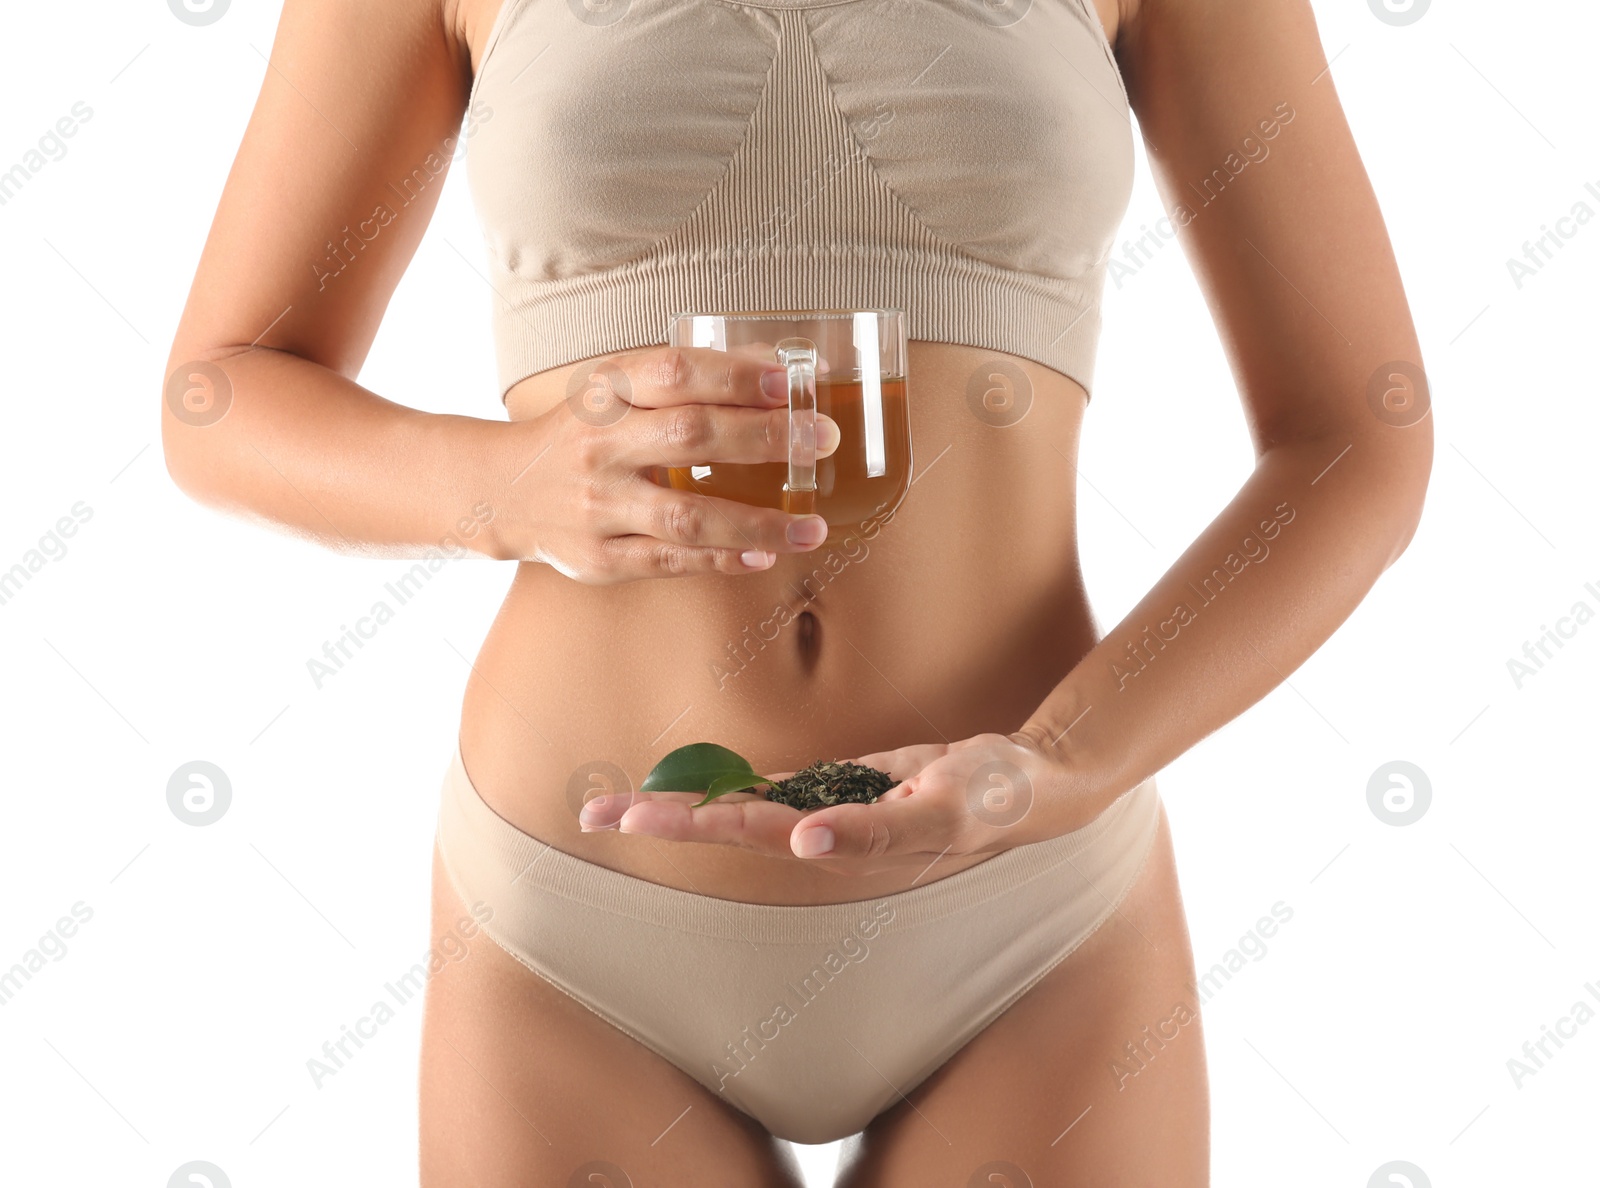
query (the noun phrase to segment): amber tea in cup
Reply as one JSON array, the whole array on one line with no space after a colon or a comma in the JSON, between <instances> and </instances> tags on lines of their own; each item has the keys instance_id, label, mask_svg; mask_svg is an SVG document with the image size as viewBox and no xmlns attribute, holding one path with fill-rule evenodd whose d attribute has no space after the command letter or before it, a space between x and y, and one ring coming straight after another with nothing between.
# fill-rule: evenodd
<instances>
[{"instance_id":1,"label":"amber tea in cup","mask_svg":"<svg viewBox=\"0 0 1600 1188\"><path fill-rule=\"evenodd\" d=\"M821 515L829 524L828 542L834 544L899 507L910 486L912 463L903 311L896 309L681 313L672 319L668 338L673 346L696 346L756 355L785 365L789 373L789 459L785 462L742 464L714 462L687 467L657 468L657 480L668 486L753 505ZM816 457L814 417L820 412L837 423L841 441L832 455Z\"/></svg>"}]
</instances>

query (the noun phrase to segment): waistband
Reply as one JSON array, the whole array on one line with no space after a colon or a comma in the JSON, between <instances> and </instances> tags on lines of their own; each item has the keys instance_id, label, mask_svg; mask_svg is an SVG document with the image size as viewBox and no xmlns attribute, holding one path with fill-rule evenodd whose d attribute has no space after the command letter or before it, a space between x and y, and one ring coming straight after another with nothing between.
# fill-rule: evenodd
<instances>
[{"instance_id":1,"label":"waistband","mask_svg":"<svg viewBox=\"0 0 1600 1188\"><path fill-rule=\"evenodd\" d=\"M443 781L437 839L448 872L467 898L497 899L514 889L560 896L607 912L678 931L767 944L815 944L833 941L859 923L864 904L892 904L897 931L977 907L1030 881L1051 874L1092 883L1098 870L1128 848L1146 847L1158 824L1159 793L1153 776L1121 796L1089 825L1061 836L1004 850L980 863L929 884L874 898L819 905L773 905L745 903L673 888L586 861L519 830L489 807L472 784L457 746Z\"/></svg>"}]
</instances>

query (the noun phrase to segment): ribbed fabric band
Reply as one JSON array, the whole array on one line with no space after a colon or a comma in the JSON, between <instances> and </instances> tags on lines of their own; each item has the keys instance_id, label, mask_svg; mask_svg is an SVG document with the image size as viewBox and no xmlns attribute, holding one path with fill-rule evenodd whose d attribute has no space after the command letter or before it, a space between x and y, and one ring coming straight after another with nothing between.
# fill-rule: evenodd
<instances>
[{"instance_id":1,"label":"ribbed fabric band","mask_svg":"<svg viewBox=\"0 0 1600 1188\"><path fill-rule=\"evenodd\" d=\"M827 943L852 930L869 904L892 905L896 932L979 906L1070 863L1086 883L1095 884L1137 839L1140 855L1156 828L1159 800L1155 779L1148 780L1123 795L1088 826L1060 837L1008 849L953 875L878 899L795 906L742 903L667 887L582 860L521 831L492 810L473 787L457 749L444 779L439 820L440 847L448 866L457 855L474 857L473 870L453 872L459 886L481 890L488 899L549 893L613 914L674 931L729 940L779 945ZM1101 845L1115 834L1116 844Z\"/></svg>"},{"instance_id":2,"label":"ribbed fabric band","mask_svg":"<svg viewBox=\"0 0 1600 1188\"><path fill-rule=\"evenodd\" d=\"M907 339L979 346L1034 360L1092 389L1095 351L1101 327L1098 286L1008 272L933 242L914 253L866 245L771 244L746 250L705 244L664 248L643 261L600 274L546 283L517 305L498 307L495 326L502 395L521 378L577 360L634 347L666 344L669 317L680 312L776 309L899 308L906 310Z\"/></svg>"},{"instance_id":3,"label":"ribbed fabric band","mask_svg":"<svg viewBox=\"0 0 1600 1188\"><path fill-rule=\"evenodd\" d=\"M510 129L490 122L483 140L470 141L478 189L487 196L498 373L502 394L522 378L572 361L666 342L670 316L687 311L895 307L907 311L907 338L974 346L1032 359L1091 388L1110 238L1100 212L1042 211L1037 222L1055 252L1051 275L987 258L1016 248L969 249L936 232L892 187L870 155L872 140L845 115L820 61L809 22L836 7L762 5L761 19L777 24L777 49L744 134L721 176L688 217L621 262L590 263L589 249L520 241L526 225L556 230L574 225L572 215L547 213L560 190L544 176L538 138L510 141ZM1108 118L1125 134L1119 114L1094 107L1060 133L1083 141L1065 176L1103 175L1107 194L1122 186L1120 141L1103 129ZM1037 49L1055 65L1015 64L1017 69L1064 71L1090 104L1123 102L1116 82L1080 82L1085 69L1049 50ZM626 206L596 217L596 253L630 242ZM716 150L694 138L703 114L689 111L669 143L690 162ZM499 110L523 101L510 82L491 73L480 94ZM1094 36L1079 25L1073 51L1115 80ZM964 77L939 99L957 113L973 83ZM556 174L594 168L561 155L572 152L563 142L551 166ZM981 178L974 211L963 211L966 222L983 223ZM636 200L642 214L652 212L647 176ZM953 128L972 138L971 120L952 113ZM655 17L639 36L659 36L664 18ZM896 57L883 65L889 77L910 65ZM1020 128L1011 128L1020 155L1031 151ZM498 136L531 158L516 164ZM522 0L507 0L502 20L513 20ZM728 49L728 62L750 69L740 50ZM726 103L713 78L703 91Z\"/></svg>"}]
</instances>

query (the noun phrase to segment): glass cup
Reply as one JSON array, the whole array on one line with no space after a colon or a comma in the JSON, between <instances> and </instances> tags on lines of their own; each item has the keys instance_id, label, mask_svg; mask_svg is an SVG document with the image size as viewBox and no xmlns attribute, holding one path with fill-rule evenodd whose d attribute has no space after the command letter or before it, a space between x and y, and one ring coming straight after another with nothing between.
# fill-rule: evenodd
<instances>
[{"instance_id":1,"label":"glass cup","mask_svg":"<svg viewBox=\"0 0 1600 1188\"><path fill-rule=\"evenodd\" d=\"M662 485L798 514L819 513L829 524L827 543L838 543L873 519L896 511L910 487L912 468L904 315L900 309L806 310L675 314L668 336L672 346L703 347L751 355L783 364L788 370L789 455L786 462L737 464L714 461L688 467L657 467L656 480ZM836 422L842 439L832 455L816 456L815 417L820 412Z\"/></svg>"}]
</instances>

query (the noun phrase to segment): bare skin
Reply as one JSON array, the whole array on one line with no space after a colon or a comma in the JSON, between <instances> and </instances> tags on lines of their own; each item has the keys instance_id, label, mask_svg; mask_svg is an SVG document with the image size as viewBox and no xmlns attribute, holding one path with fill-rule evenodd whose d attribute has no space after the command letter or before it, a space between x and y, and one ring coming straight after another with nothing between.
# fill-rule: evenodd
<instances>
[{"instance_id":1,"label":"bare skin","mask_svg":"<svg viewBox=\"0 0 1600 1188\"><path fill-rule=\"evenodd\" d=\"M506 394L507 422L417 413L355 383L389 297L425 228L440 186L428 190L331 282L307 283L306 259L457 129L499 0L287 0L269 74L225 192L168 365L210 359L227 374L227 415L202 427L162 408L171 475L194 498L345 551L410 556L448 536L481 555L519 561L514 582L466 681L460 736L464 764L484 800L519 828L585 860L669 886L749 903L810 904L865 899L950 876L1006 847L1066 832L1266 694L1326 639L1411 539L1432 455L1427 422L1400 430L1371 415L1367 379L1386 360L1421 360L1386 234L1336 100L1308 8L1271 0L1098 0L1169 211L1284 100L1297 114L1267 163L1237 182L1180 233L1233 363L1259 463L1236 497L1123 622L1104 634L1091 617L1076 556L1074 466L1087 396L1073 381L1023 358L1033 403L1023 425L999 431L967 411L965 383L995 352L915 341L908 355L918 481L890 525L844 563L785 538L785 515L728 506L679 518L667 494L624 480L617 442L647 461L677 450L723 460L780 459L775 405L761 401L757 372L645 348L608 357L630 373L638 405L602 449L563 413L571 365L525 379ZM916 1188L1005 1159L1046 1183L1206 1185L1209 1109L1198 1019L1129 1079L1113 1071L1124 1045L1189 1001L1193 968L1166 819L1140 879L1112 919L1001 1018L850 1146L847 1188ZM563 1183L586 1159L606 1159L651 1185L798 1185L787 1147L481 938L429 983L421 1071L423 1185ZM956 746L1021 747L1048 772L1033 811L1004 838L989 837L940 810L938 780L897 804L831 813L838 847L826 861L794 857L800 830L663 804L629 809L632 831L580 832L568 781L596 759L641 775L666 749L703 738L733 745L764 771L791 771L816 758L890 754L911 773ZM1271 555L1125 689L1110 660L1287 499L1296 518ZM782 606L795 621L735 665L709 666ZM465 912L435 863L434 929L442 937Z\"/></svg>"}]
</instances>

